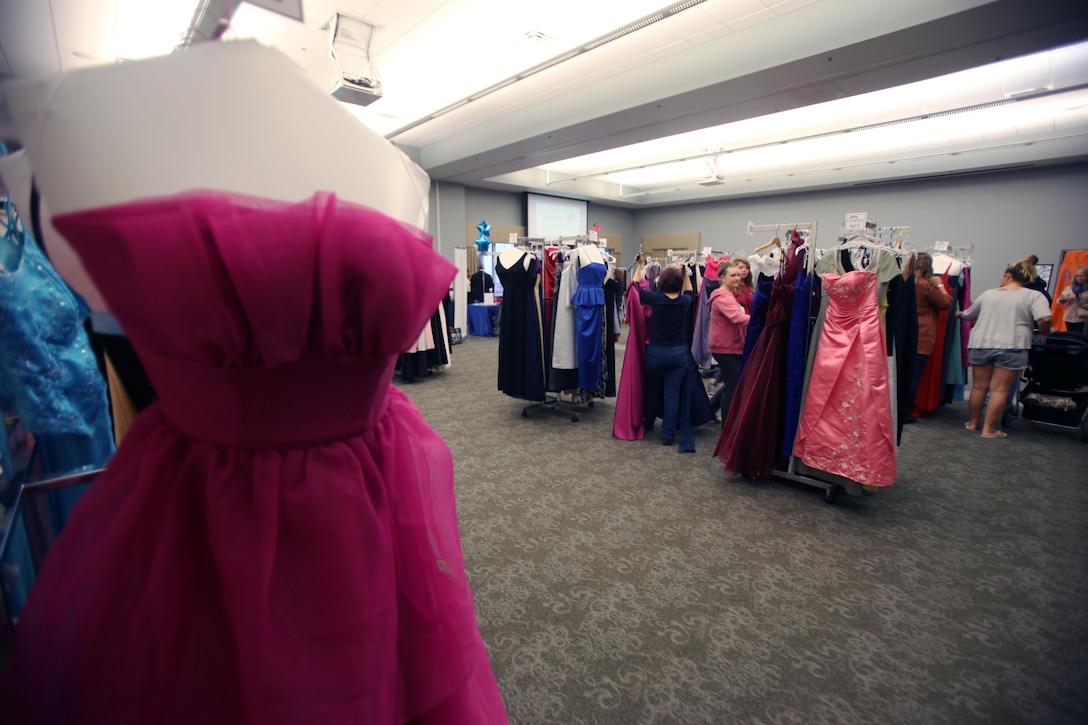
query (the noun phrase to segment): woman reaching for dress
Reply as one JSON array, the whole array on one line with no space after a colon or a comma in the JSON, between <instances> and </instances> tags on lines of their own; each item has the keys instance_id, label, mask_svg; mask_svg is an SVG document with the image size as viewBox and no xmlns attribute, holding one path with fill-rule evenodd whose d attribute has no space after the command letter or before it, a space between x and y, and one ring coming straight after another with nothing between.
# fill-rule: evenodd
<instances>
[{"instance_id":1,"label":"woman reaching for dress","mask_svg":"<svg viewBox=\"0 0 1088 725\"><path fill-rule=\"evenodd\" d=\"M1034 330L1037 325L1043 334L1049 333L1051 326L1051 311L1042 293L1025 287L1036 275L1034 264L1026 259L1007 266L1000 287L985 291L967 309L957 313L958 317L975 322L970 334L968 346L972 377L972 388L969 400L969 419L964 426L969 430L979 431L984 438L1002 438L1007 434L996 428L1005 408L1010 389L1020 371L1026 368Z\"/></svg>"},{"instance_id":2,"label":"woman reaching for dress","mask_svg":"<svg viewBox=\"0 0 1088 725\"><path fill-rule=\"evenodd\" d=\"M675 441L680 408L680 399L684 378L688 370L690 355L685 327L689 308L692 303L692 284L686 269L671 264L663 269L657 281L659 293L639 288L640 302L652 308L652 323L645 358L645 405L646 431L652 430L656 411L660 407L658 402L663 396L664 404L662 415L661 437L663 445L670 445ZM639 254L632 282L639 283L643 274L643 257Z\"/></svg>"}]
</instances>

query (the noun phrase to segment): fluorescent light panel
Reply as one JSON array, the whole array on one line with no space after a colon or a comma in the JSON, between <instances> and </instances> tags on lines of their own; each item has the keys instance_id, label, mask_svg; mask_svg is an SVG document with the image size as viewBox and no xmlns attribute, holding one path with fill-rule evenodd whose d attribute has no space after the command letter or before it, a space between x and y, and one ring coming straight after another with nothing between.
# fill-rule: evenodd
<instances>
[{"instance_id":1,"label":"fluorescent light panel","mask_svg":"<svg viewBox=\"0 0 1088 725\"><path fill-rule=\"evenodd\" d=\"M1088 84L1088 42L902 86L600 152L544 165L553 179L598 177L624 186L649 187L704 180L716 172L710 165L715 159L728 179L741 179L753 172L778 168L800 169L874 155L884 159L952 144L970 147L1036 138L1049 133L1068 133L1088 128L1088 115L1083 107L1086 92L1082 90L1005 104L1007 96L1025 88L1069 88ZM935 114L1001 101L994 107L946 115ZM884 123L893 125L846 133L842 131ZM925 119L900 124L894 121L928 115Z\"/></svg>"},{"instance_id":2,"label":"fluorescent light panel","mask_svg":"<svg viewBox=\"0 0 1088 725\"><path fill-rule=\"evenodd\" d=\"M164 0L152 2L145 0L117 0L116 13L115 58L130 60L166 55L172 52L190 26L199 0Z\"/></svg>"}]
</instances>

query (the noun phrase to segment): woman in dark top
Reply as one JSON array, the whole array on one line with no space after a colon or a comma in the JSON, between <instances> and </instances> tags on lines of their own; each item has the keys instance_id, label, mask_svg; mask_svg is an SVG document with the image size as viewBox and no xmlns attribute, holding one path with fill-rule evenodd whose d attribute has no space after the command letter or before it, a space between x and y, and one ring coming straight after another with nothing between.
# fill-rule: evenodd
<instances>
[{"instance_id":1,"label":"woman in dark top","mask_svg":"<svg viewBox=\"0 0 1088 725\"><path fill-rule=\"evenodd\" d=\"M688 366L690 353L685 327L688 311L692 301L692 284L685 268L670 266L663 269L657 281L659 292L640 289L640 302L652 308L651 328L645 358L645 403L646 431L652 430L659 402L663 398L661 437L663 445L672 445L676 436L682 385ZM639 254L633 282L640 282L643 272L643 259Z\"/></svg>"}]
</instances>

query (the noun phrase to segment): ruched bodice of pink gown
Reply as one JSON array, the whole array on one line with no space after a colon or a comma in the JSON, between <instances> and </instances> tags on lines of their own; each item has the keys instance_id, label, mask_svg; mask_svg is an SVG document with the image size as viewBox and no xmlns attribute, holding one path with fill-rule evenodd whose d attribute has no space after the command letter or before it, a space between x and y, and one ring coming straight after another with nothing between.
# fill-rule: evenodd
<instances>
[{"instance_id":1,"label":"ruched bodice of pink gown","mask_svg":"<svg viewBox=\"0 0 1088 725\"><path fill-rule=\"evenodd\" d=\"M842 275L829 273L822 276L822 291L830 297L813 365L793 453L809 466L845 477L864 485L883 486L894 484L897 475L894 431L885 338L877 294L879 284L876 273L869 271L852 271Z\"/></svg>"},{"instance_id":2,"label":"ruched bodice of pink gown","mask_svg":"<svg viewBox=\"0 0 1088 725\"><path fill-rule=\"evenodd\" d=\"M202 723L456 723L505 722L504 710L475 620L459 537L450 452L406 396L389 384L397 354L410 346L446 292L456 269L432 250L429 236L376 212L322 194L295 204L210 192L194 192L57 217L54 225L70 241L132 341L161 399L138 418L105 472L79 502L30 596L3 685L3 710L17 722Z\"/></svg>"}]
</instances>

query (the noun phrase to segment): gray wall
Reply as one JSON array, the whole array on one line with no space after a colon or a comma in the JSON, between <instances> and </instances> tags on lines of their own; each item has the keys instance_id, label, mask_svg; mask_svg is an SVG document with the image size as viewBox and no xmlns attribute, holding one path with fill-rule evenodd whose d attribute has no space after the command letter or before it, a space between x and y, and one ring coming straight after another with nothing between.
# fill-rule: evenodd
<instances>
[{"instance_id":1,"label":"gray wall","mask_svg":"<svg viewBox=\"0 0 1088 725\"><path fill-rule=\"evenodd\" d=\"M590 204L590 224L600 224L603 231L623 234L624 246L621 265L630 265L644 234L699 231L703 246L745 254L770 239L769 235L747 236L746 223L818 222L818 247L833 245L846 212L866 212L881 225L912 225L911 243L919 250L939 240L958 245L974 244L973 279L976 289L997 285L1006 264L1034 252L1042 263L1058 264L1061 249L1088 248L1083 235L1088 226L1088 163L1064 166L858 188L634 210ZM441 253L452 260L454 246L464 246L464 224L484 219L493 224L524 224L523 195L438 182L432 190L431 223Z\"/></svg>"},{"instance_id":2,"label":"gray wall","mask_svg":"<svg viewBox=\"0 0 1088 725\"><path fill-rule=\"evenodd\" d=\"M746 253L770 239L770 235L746 236L747 221L757 224L818 221L817 247L834 245L846 212L866 212L882 226L912 225L911 243L919 250L939 240L958 245L974 244L972 279L976 289L998 285L1005 265L1034 252L1042 263L1058 264L1061 249L1088 248L1083 234L1088 225L1088 163L949 179L908 182L878 186L644 210L636 213L636 236L655 233L701 231L703 247Z\"/></svg>"},{"instance_id":3,"label":"gray wall","mask_svg":"<svg viewBox=\"0 0 1088 725\"><path fill-rule=\"evenodd\" d=\"M429 213L429 230L435 239L435 249L446 258L452 261L454 256L454 249L459 246L465 246L464 227L466 220L466 190L463 185L440 182L434 182L431 187Z\"/></svg>"}]
</instances>

